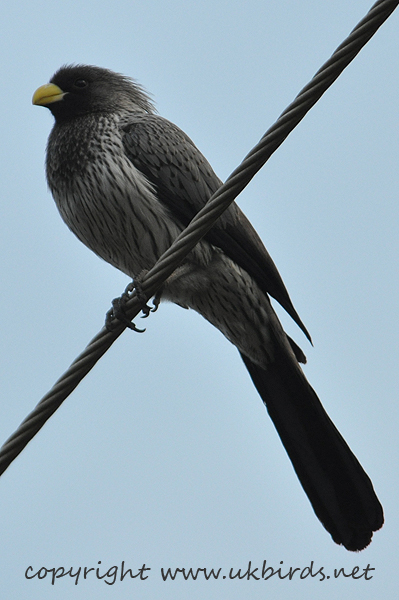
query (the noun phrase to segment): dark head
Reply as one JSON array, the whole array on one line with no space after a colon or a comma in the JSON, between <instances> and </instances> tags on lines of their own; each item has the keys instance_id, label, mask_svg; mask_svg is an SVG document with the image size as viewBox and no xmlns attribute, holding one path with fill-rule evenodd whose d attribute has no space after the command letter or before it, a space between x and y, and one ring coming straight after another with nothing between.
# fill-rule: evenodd
<instances>
[{"instance_id":1,"label":"dark head","mask_svg":"<svg viewBox=\"0 0 399 600\"><path fill-rule=\"evenodd\" d=\"M93 66L81 65L67 65L60 68L51 79L49 84L44 85L37 89L32 100L33 104L48 107L58 122L69 120L82 115L96 113L111 113L125 111L131 112L139 110L149 113L154 112L153 104L143 89L133 80L122 75L106 69Z\"/></svg>"}]
</instances>

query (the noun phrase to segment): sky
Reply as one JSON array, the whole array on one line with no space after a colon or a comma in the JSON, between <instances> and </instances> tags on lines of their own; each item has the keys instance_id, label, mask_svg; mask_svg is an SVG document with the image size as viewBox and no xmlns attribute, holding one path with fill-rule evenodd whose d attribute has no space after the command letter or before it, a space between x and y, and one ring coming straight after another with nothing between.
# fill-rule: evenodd
<instances>
[{"instance_id":1,"label":"sky","mask_svg":"<svg viewBox=\"0 0 399 600\"><path fill-rule=\"evenodd\" d=\"M399 526L398 502L399 270L398 150L399 12L395 12L300 124L237 200L256 228L277 265L296 308L312 336L314 348L282 311L277 311L287 331L303 347L309 359L304 371L331 417L370 476L385 511L386 522L366 550L353 554L334 544L313 513L272 424L235 348L197 314L166 303L145 322L146 333L125 332L0 478L0 595L20 600L183 599L296 598L396 599L399 580L397 561ZM46 186L44 170L45 145L53 121L49 111L31 105L32 94L63 63L87 63L106 67L136 78L152 95L161 114L187 131L224 181L372 5L365 0L324 2L191 0L29 2L18 0L1 6L1 158L0 249L1 255L0 442L5 441L101 327L112 299L121 293L129 280L86 249L63 224ZM196 580L163 580L161 568L222 569L220 577L206 580L201 570ZM249 569L272 567L277 574L267 580L244 576ZM52 582L52 568L71 573ZM137 577L120 579L122 565ZM222 579L231 569L244 577ZM291 580L278 577L282 575L299 568Z\"/></svg>"}]
</instances>

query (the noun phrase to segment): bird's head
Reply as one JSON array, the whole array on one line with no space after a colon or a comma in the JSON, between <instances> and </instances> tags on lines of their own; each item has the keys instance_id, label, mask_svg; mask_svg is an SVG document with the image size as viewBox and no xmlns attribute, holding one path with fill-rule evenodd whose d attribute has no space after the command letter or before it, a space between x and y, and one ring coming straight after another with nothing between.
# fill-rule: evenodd
<instances>
[{"instance_id":1,"label":"bird's head","mask_svg":"<svg viewBox=\"0 0 399 600\"><path fill-rule=\"evenodd\" d=\"M54 74L49 83L38 88L35 92L32 99L33 104L48 107L58 122L66 121L82 115L97 113L108 113L124 111L143 111L149 113L154 112L153 104L144 90L135 81L120 74L103 68L85 65L67 65L62 67Z\"/></svg>"}]
</instances>

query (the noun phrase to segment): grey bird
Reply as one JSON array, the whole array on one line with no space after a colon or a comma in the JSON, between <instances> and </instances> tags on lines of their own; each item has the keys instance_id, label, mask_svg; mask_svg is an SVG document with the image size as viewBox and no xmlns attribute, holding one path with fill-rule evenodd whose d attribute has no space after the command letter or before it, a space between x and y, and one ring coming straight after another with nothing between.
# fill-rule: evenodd
<instances>
[{"instance_id":1,"label":"grey bird","mask_svg":"<svg viewBox=\"0 0 399 600\"><path fill-rule=\"evenodd\" d=\"M48 107L56 120L48 141L46 165L47 181L62 218L75 235L96 254L133 278L151 267L221 184L208 162L186 134L175 125L158 115L144 89L131 79L103 68L83 65L67 65L59 69L48 84L40 87L33 96L33 103ZM298 363L306 361L303 352L285 333L270 303L269 295L279 302L310 340L310 336L295 310L277 269L254 229L237 205L233 204L166 282L162 289L161 298L195 310L221 331L237 348L278 432L300 481L318 517L335 542L352 551L361 550L369 544L374 532L383 525L383 511L369 478L330 419Z\"/></svg>"}]
</instances>

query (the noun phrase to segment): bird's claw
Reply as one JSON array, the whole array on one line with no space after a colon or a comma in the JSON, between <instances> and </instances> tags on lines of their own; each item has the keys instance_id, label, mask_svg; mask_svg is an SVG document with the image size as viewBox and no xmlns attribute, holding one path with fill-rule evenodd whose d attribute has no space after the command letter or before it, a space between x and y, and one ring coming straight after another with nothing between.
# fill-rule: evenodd
<instances>
[{"instance_id":1,"label":"bird's claw","mask_svg":"<svg viewBox=\"0 0 399 600\"><path fill-rule=\"evenodd\" d=\"M152 300L153 307L149 310L151 310L151 312L156 312L158 309L161 301L162 291L158 290L158 291L155 295Z\"/></svg>"}]
</instances>

